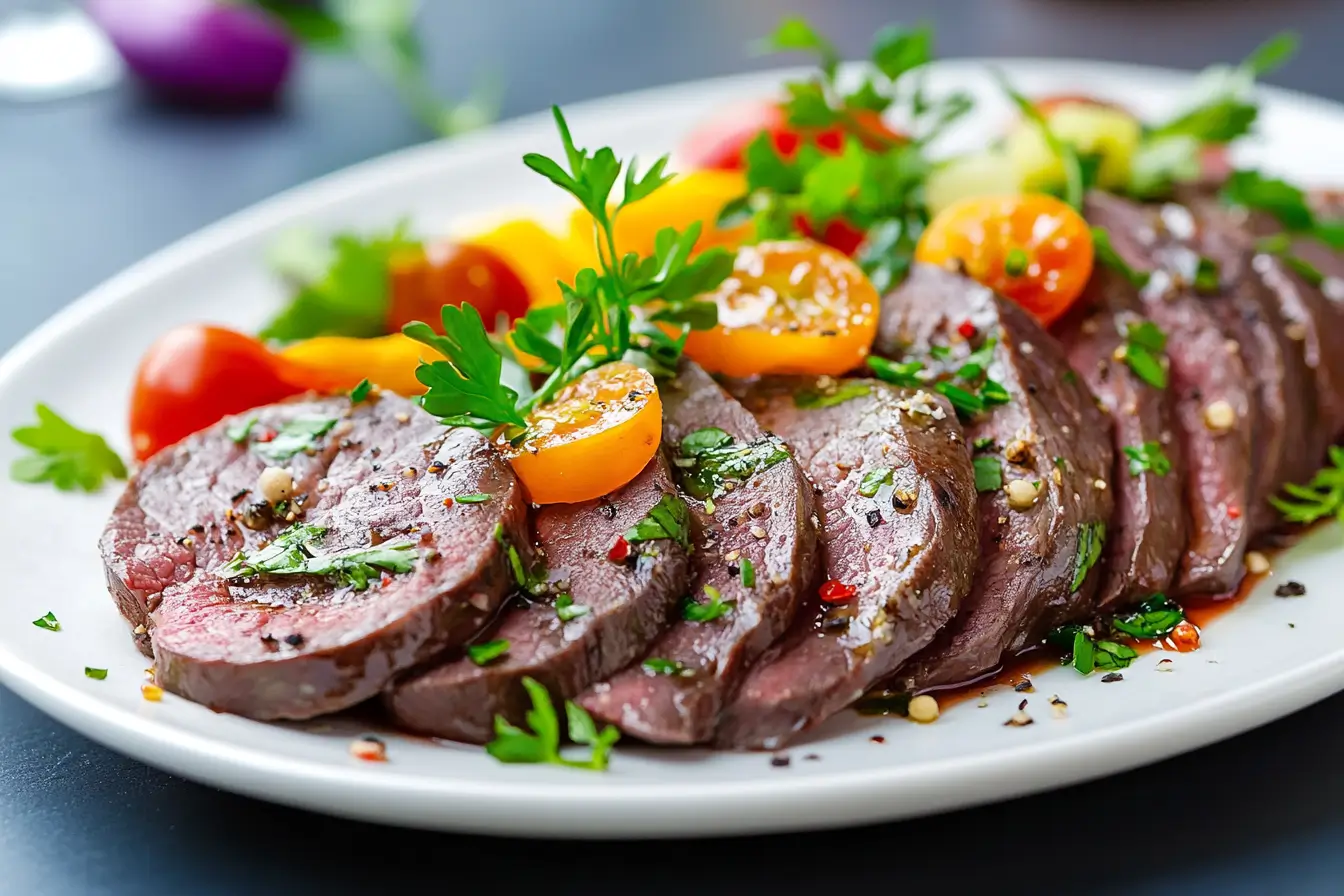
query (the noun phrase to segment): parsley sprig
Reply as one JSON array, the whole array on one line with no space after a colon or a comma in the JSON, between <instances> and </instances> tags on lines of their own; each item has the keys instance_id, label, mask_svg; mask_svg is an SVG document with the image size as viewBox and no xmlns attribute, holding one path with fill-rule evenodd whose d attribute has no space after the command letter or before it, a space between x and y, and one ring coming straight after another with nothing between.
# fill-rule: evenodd
<instances>
[{"instance_id":1,"label":"parsley sprig","mask_svg":"<svg viewBox=\"0 0 1344 896\"><path fill-rule=\"evenodd\" d=\"M38 404L35 409L38 424L16 428L12 433L13 440L33 452L13 461L10 471L11 478L18 482L33 484L48 482L61 491L98 491L107 478L125 479L128 473L125 463L100 435L78 429L45 404Z\"/></svg>"},{"instance_id":2,"label":"parsley sprig","mask_svg":"<svg viewBox=\"0 0 1344 896\"><path fill-rule=\"evenodd\" d=\"M1283 487L1283 496L1270 497L1270 502L1289 523L1310 524L1322 519L1333 516L1344 522L1344 448L1331 446L1328 453L1329 465L1323 468L1306 484L1288 484Z\"/></svg>"},{"instance_id":3,"label":"parsley sprig","mask_svg":"<svg viewBox=\"0 0 1344 896\"><path fill-rule=\"evenodd\" d=\"M697 221L683 231L665 227L655 235L653 255L619 252L614 227L620 211L654 193L671 179L665 155L641 174L636 159L622 161L609 146L592 151L576 146L561 110L552 108L564 151L564 164L537 152L524 155L524 163L574 197L592 218L599 267L580 270L571 284L560 283L563 304L534 310L515 324L514 339L519 348L541 360L531 371L547 377L534 394L524 398L502 381L500 356L509 350L492 339L473 308L443 308L444 337L419 321L404 328L406 335L438 351L446 360L421 365L416 376L428 389L422 400L425 408L451 425L470 425L479 428L524 427L527 413L553 399L560 389L587 371L611 361L642 354L644 367L663 368L676 364L689 329L708 329L717 323L717 305L699 298L719 285L732 271L733 257L720 247L692 256L701 228ZM659 324L680 326L679 336L668 335ZM619 182L623 186L621 198L613 203L612 194Z\"/></svg>"},{"instance_id":4,"label":"parsley sprig","mask_svg":"<svg viewBox=\"0 0 1344 896\"><path fill-rule=\"evenodd\" d=\"M358 591L364 591L382 572L403 573L411 571L420 552L411 542L391 542L369 547L327 552L320 545L327 532L327 528L311 524L298 523L281 532L266 546L249 553L241 552L219 570L218 576L226 580L240 580L263 576L284 576L301 575L331 578Z\"/></svg>"},{"instance_id":5,"label":"parsley sprig","mask_svg":"<svg viewBox=\"0 0 1344 896\"><path fill-rule=\"evenodd\" d=\"M494 723L495 739L485 747L490 756L503 763L550 764L570 768L602 771L607 768L611 750L620 737L619 730L609 725L599 731L591 715L570 700L564 703L568 735L574 743L592 748L588 760L570 760L560 753L561 727L553 702L545 687L530 677L523 677L522 682L532 702L532 708L526 712L526 722L531 731L525 731L497 714Z\"/></svg>"}]
</instances>

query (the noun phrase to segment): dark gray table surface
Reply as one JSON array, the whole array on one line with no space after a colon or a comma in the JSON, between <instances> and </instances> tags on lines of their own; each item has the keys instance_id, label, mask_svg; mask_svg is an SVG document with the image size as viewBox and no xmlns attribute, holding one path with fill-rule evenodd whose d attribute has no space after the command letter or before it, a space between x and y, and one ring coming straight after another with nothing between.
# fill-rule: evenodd
<instances>
[{"instance_id":1,"label":"dark gray table surface","mask_svg":"<svg viewBox=\"0 0 1344 896\"><path fill-rule=\"evenodd\" d=\"M0 687L0 894L389 892L429 883L447 891L477 881L515 892L809 892L992 888L992 892L1097 892L1344 893L1344 779L1335 773L1344 750L1344 696L1220 745L1116 778L998 805L888 826L809 835L684 843L573 845L414 833L335 820L256 802L174 778L102 748L48 718ZM1238 57L1278 27L1295 26L1307 38L1300 57L1272 81L1344 101L1344 2L1132 2L796 0L497 0L466 2L432 0L423 17L437 84L456 88L483 64L502 70L509 81L506 116L614 92L772 64L747 57L742 46L789 10L805 12L854 57L881 23L926 18L937 24L942 54L1093 57L1191 68ZM7 348L51 313L126 265L213 220L294 184L424 138L380 87L346 60L309 59L280 110L238 117L183 114L147 104L129 87L58 104L0 108L0 347Z\"/></svg>"}]
</instances>

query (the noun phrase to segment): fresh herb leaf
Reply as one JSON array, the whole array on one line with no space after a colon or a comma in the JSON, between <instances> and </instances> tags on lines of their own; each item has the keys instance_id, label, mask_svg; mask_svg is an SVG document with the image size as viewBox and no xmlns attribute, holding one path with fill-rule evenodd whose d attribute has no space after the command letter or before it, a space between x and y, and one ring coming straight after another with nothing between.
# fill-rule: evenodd
<instances>
[{"instance_id":1,"label":"fresh herb leaf","mask_svg":"<svg viewBox=\"0 0 1344 896\"><path fill-rule=\"evenodd\" d=\"M1216 294L1221 289L1220 270L1216 262L1207 257L1200 256L1197 262L1192 284L1196 292L1206 295Z\"/></svg>"},{"instance_id":2,"label":"fresh herb leaf","mask_svg":"<svg viewBox=\"0 0 1344 896\"><path fill-rule=\"evenodd\" d=\"M388 305L389 266L395 256L423 251L419 241L410 236L407 222L400 222L391 232L374 234L366 237L351 233L336 233L325 247L319 237L305 231L291 231L273 245L268 256L272 268L297 288L288 305L263 327L259 335L264 339L289 342L321 336L375 337L385 335Z\"/></svg>"},{"instance_id":3,"label":"fresh herb leaf","mask_svg":"<svg viewBox=\"0 0 1344 896\"><path fill-rule=\"evenodd\" d=\"M859 484L858 494L864 497L874 497L884 485L892 484L893 472L890 468L875 468L865 472Z\"/></svg>"},{"instance_id":4,"label":"fresh herb leaf","mask_svg":"<svg viewBox=\"0 0 1344 896\"><path fill-rule=\"evenodd\" d=\"M996 456L988 455L981 455L973 457L973 466L975 477L975 484L977 492L987 492L996 491L1003 487L1003 479L1001 462Z\"/></svg>"},{"instance_id":5,"label":"fresh herb leaf","mask_svg":"<svg viewBox=\"0 0 1344 896\"><path fill-rule=\"evenodd\" d=\"M468 505L485 503L491 499L491 495L482 493L474 493L472 494L458 496L453 499L455 503Z\"/></svg>"},{"instance_id":6,"label":"fresh herb leaf","mask_svg":"<svg viewBox=\"0 0 1344 896\"><path fill-rule=\"evenodd\" d=\"M651 657L643 661L642 668L651 674L663 676L671 676L690 677L693 673L680 662L661 658Z\"/></svg>"},{"instance_id":7,"label":"fresh herb leaf","mask_svg":"<svg viewBox=\"0 0 1344 896\"><path fill-rule=\"evenodd\" d=\"M706 427L694 431L686 435L682 440L680 446L680 455L687 458L695 458L705 451L726 446L732 443L733 439L726 431L716 427Z\"/></svg>"},{"instance_id":8,"label":"fresh herb leaf","mask_svg":"<svg viewBox=\"0 0 1344 896\"><path fill-rule=\"evenodd\" d=\"M1141 322L1128 324L1126 328L1126 342L1124 348L1125 361L1133 373L1146 383L1158 389L1165 389L1168 383L1168 372L1164 361L1167 336L1154 322L1145 320Z\"/></svg>"},{"instance_id":9,"label":"fresh herb leaf","mask_svg":"<svg viewBox=\"0 0 1344 896\"><path fill-rule=\"evenodd\" d=\"M439 352L447 360L419 364L416 377L428 389L421 399L423 409L448 423L491 429L498 425L526 426L526 421L517 406L519 394L501 382L502 359L488 335L478 311L469 304L461 306L444 305L440 311L445 335L440 335L426 324L414 321L403 328L405 335Z\"/></svg>"},{"instance_id":10,"label":"fresh herb leaf","mask_svg":"<svg viewBox=\"0 0 1344 896\"><path fill-rule=\"evenodd\" d=\"M750 558L742 557L739 561L739 575L741 585L746 588L754 588L756 580L754 565Z\"/></svg>"},{"instance_id":11,"label":"fresh herb leaf","mask_svg":"<svg viewBox=\"0 0 1344 896\"><path fill-rule=\"evenodd\" d=\"M53 613L50 611L43 616L33 621L34 626L50 631L55 632L61 631L61 625Z\"/></svg>"},{"instance_id":12,"label":"fresh herb leaf","mask_svg":"<svg viewBox=\"0 0 1344 896\"><path fill-rule=\"evenodd\" d=\"M1099 521L1082 524L1079 528L1077 545L1073 568L1073 576L1070 588L1072 593L1079 592L1089 572L1101 558L1106 536L1106 523Z\"/></svg>"},{"instance_id":13,"label":"fresh herb leaf","mask_svg":"<svg viewBox=\"0 0 1344 896\"><path fill-rule=\"evenodd\" d=\"M697 499L718 498L726 491L725 483L729 481L743 482L755 475L789 459L790 455L783 441L772 435L765 435L749 443L732 442L701 450L693 459L694 463L686 468L678 464L683 488Z\"/></svg>"},{"instance_id":14,"label":"fresh herb leaf","mask_svg":"<svg viewBox=\"0 0 1344 896\"><path fill-rule=\"evenodd\" d=\"M1129 265L1115 249L1110 238L1110 234L1104 227L1092 226L1091 231L1096 258L1104 264L1120 273L1137 289L1143 289L1149 282L1152 276L1147 272L1141 272Z\"/></svg>"},{"instance_id":15,"label":"fresh herb leaf","mask_svg":"<svg viewBox=\"0 0 1344 896\"><path fill-rule=\"evenodd\" d=\"M1143 602L1134 612L1118 616L1111 620L1112 629L1135 639L1154 640L1164 637L1186 618L1181 607L1159 592Z\"/></svg>"},{"instance_id":16,"label":"fresh herb leaf","mask_svg":"<svg viewBox=\"0 0 1344 896\"><path fill-rule=\"evenodd\" d=\"M32 484L48 482L61 491L99 491L107 478L125 479L128 473L125 463L108 445L102 436L78 429L45 404L37 404L35 410L37 425L15 428L12 432L12 440L34 452L17 459L11 464L10 475L14 481Z\"/></svg>"},{"instance_id":17,"label":"fresh herb leaf","mask_svg":"<svg viewBox=\"0 0 1344 896\"><path fill-rule=\"evenodd\" d=\"M1116 670L1128 667L1137 656L1137 652L1126 645L1106 640L1094 640L1081 626L1074 624L1055 629L1047 637L1047 642L1059 646L1065 646L1069 651L1065 658L1065 663L1071 665L1082 675L1088 675L1097 670Z\"/></svg>"},{"instance_id":18,"label":"fresh herb leaf","mask_svg":"<svg viewBox=\"0 0 1344 896\"><path fill-rule=\"evenodd\" d=\"M590 609L586 606L575 604L571 596L567 594L562 594L556 597L554 605L557 616L561 622L566 623L590 614Z\"/></svg>"},{"instance_id":19,"label":"fresh herb leaf","mask_svg":"<svg viewBox=\"0 0 1344 896\"><path fill-rule=\"evenodd\" d=\"M84 667L84 673L86 677L95 680L106 680L109 670L91 667Z\"/></svg>"},{"instance_id":20,"label":"fresh herb leaf","mask_svg":"<svg viewBox=\"0 0 1344 896\"><path fill-rule=\"evenodd\" d=\"M1137 477L1146 472L1151 472L1158 476L1166 476L1172 469L1171 461L1166 455L1160 443L1152 440L1138 445L1125 445L1122 450L1128 459L1128 468L1132 476Z\"/></svg>"},{"instance_id":21,"label":"fresh herb leaf","mask_svg":"<svg viewBox=\"0 0 1344 896\"><path fill-rule=\"evenodd\" d=\"M370 380L366 378L361 381L349 394L352 404L358 404L363 402L368 399L373 390L373 385Z\"/></svg>"},{"instance_id":22,"label":"fresh herb leaf","mask_svg":"<svg viewBox=\"0 0 1344 896\"><path fill-rule=\"evenodd\" d=\"M800 409L818 409L832 407L856 398L871 394L871 386L860 381L839 382L827 390L800 390L794 394L794 405Z\"/></svg>"},{"instance_id":23,"label":"fresh herb leaf","mask_svg":"<svg viewBox=\"0 0 1344 896\"><path fill-rule=\"evenodd\" d=\"M986 406L982 398L947 381L942 381L935 384L935 389L947 398L962 419L969 419L983 412Z\"/></svg>"},{"instance_id":24,"label":"fresh herb leaf","mask_svg":"<svg viewBox=\"0 0 1344 896\"><path fill-rule=\"evenodd\" d=\"M278 429L274 438L266 442L254 441L250 447L251 451L264 459L273 463L282 463L301 453L316 448L319 440L334 428L338 421L336 418L300 417L285 423Z\"/></svg>"},{"instance_id":25,"label":"fresh herb leaf","mask_svg":"<svg viewBox=\"0 0 1344 896\"><path fill-rule=\"evenodd\" d=\"M1287 522L1306 525L1331 516L1344 521L1344 448L1332 445L1328 450L1329 464L1318 471L1307 484L1288 484L1283 487L1283 497L1273 496L1268 500L1279 511Z\"/></svg>"},{"instance_id":26,"label":"fresh herb leaf","mask_svg":"<svg viewBox=\"0 0 1344 896\"><path fill-rule=\"evenodd\" d=\"M724 601L718 589L706 584L704 591L709 600L705 603L698 602L689 597L683 602L682 611L683 619L694 622L707 622L716 620L732 612L736 601ZM650 660L645 662L645 669L650 668L649 663L657 663L659 674L674 674L682 670L671 667L678 664L665 665L669 661L661 660ZM663 669L669 669L672 671L659 671Z\"/></svg>"},{"instance_id":27,"label":"fresh herb leaf","mask_svg":"<svg viewBox=\"0 0 1344 896\"><path fill-rule=\"evenodd\" d=\"M896 25L888 25L879 30L875 36L871 56L874 66L890 81L895 82L903 75L931 62L933 37L931 29L926 26L907 28Z\"/></svg>"},{"instance_id":28,"label":"fresh herb leaf","mask_svg":"<svg viewBox=\"0 0 1344 896\"><path fill-rule=\"evenodd\" d=\"M1127 668L1138 655L1134 649L1126 645L1107 640L1099 640L1094 643L1095 668L1106 671L1110 671Z\"/></svg>"},{"instance_id":29,"label":"fresh herb leaf","mask_svg":"<svg viewBox=\"0 0 1344 896\"><path fill-rule=\"evenodd\" d=\"M478 666L484 666L506 655L510 648L510 642L504 638L478 644L468 645L466 649L467 655L471 662Z\"/></svg>"},{"instance_id":30,"label":"fresh herb leaf","mask_svg":"<svg viewBox=\"0 0 1344 896\"><path fill-rule=\"evenodd\" d=\"M883 381L904 387L913 388L922 387L924 383L917 375L925 368L921 361L896 362L876 356L870 356L867 360L867 365L877 378Z\"/></svg>"},{"instance_id":31,"label":"fresh herb leaf","mask_svg":"<svg viewBox=\"0 0 1344 896\"><path fill-rule=\"evenodd\" d=\"M246 418L234 422L228 425L225 431L226 437L236 444L246 444L259 419L255 414Z\"/></svg>"},{"instance_id":32,"label":"fresh herb leaf","mask_svg":"<svg viewBox=\"0 0 1344 896\"><path fill-rule=\"evenodd\" d=\"M815 54L818 58L823 71L833 74L840 61L838 52L832 43L818 33L805 19L792 15L781 20L772 34L757 43L756 51L762 53L801 51Z\"/></svg>"},{"instance_id":33,"label":"fresh herb leaf","mask_svg":"<svg viewBox=\"0 0 1344 896\"><path fill-rule=\"evenodd\" d=\"M1080 674L1089 675L1095 668L1095 654L1093 642L1080 630L1074 634L1071 663Z\"/></svg>"},{"instance_id":34,"label":"fresh herb leaf","mask_svg":"<svg viewBox=\"0 0 1344 896\"><path fill-rule=\"evenodd\" d=\"M986 436L977 438L973 441L973 451L978 452L996 449L996 443L993 437Z\"/></svg>"},{"instance_id":35,"label":"fresh herb leaf","mask_svg":"<svg viewBox=\"0 0 1344 896\"><path fill-rule=\"evenodd\" d=\"M367 590L371 580L376 578L384 571L395 574L411 571L420 553L411 542L389 542L366 548L348 549L332 553L323 552L320 543L328 531L323 527L299 522L280 533L269 545L251 552L241 552L218 572L219 577L227 581L252 578L263 575L272 576L303 575L330 578L357 591Z\"/></svg>"},{"instance_id":36,"label":"fresh herb leaf","mask_svg":"<svg viewBox=\"0 0 1344 896\"><path fill-rule=\"evenodd\" d=\"M507 560L517 587L532 595L540 594L546 589L548 582L547 572L543 562L536 563L532 569L528 568L519 549L506 534L502 523L497 523L493 534L495 539L505 550Z\"/></svg>"},{"instance_id":37,"label":"fresh herb leaf","mask_svg":"<svg viewBox=\"0 0 1344 896\"><path fill-rule=\"evenodd\" d=\"M569 738L577 744L591 748L590 757L584 761L569 760L560 754L560 730L559 721L549 694L543 686L531 677L523 677L522 683L532 701L532 709L526 713L527 724L532 729L530 733L510 723L501 714L495 717L495 739L486 746L487 753L498 761L507 763L551 764L572 768L602 771L608 767L611 749L619 739L619 731L613 726L607 726L599 733L590 715L571 701L564 701Z\"/></svg>"},{"instance_id":38,"label":"fresh herb leaf","mask_svg":"<svg viewBox=\"0 0 1344 896\"><path fill-rule=\"evenodd\" d=\"M688 550L690 546L690 513L686 502L676 495L664 494L647 515L624 533L624 538L631 544L666 539L674 542Z\"/></svg>"}]
</instances>

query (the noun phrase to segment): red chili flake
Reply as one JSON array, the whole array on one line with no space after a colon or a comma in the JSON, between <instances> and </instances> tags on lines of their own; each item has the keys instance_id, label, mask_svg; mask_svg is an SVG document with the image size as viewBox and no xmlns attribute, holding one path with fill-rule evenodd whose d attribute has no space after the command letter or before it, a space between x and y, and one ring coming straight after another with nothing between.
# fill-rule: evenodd
<instances>
[{"instance_id":1,"label":"red chili flake","mask_svg":"<svg viewBox=\"0 0 1344 896\"><path fill-rule=\"evenodd\" d=\"M387 572L383 572L380 578L380 583L384 588L391 584L393 580L391 575Z\"/></svg>"},{"instance_id":2,"label":"red chili flake","mask_svg":"<svg viewBox=\"0 0 1344 896\"><path fill-rule=\"evenodd\" d=\"M828 603L843 603L853 598L857 593L857 586L840 582L835 580L828 580L821 587L819 592L821 600Z\"/></svg>"},{"instance_id":3,"label":"red chili flake","mask_svg":"<svg viewBox=\"0 0 1344 896\"><path fill-rule=\"evenodd\" d=\"M630 556L631 550L629 542L622 536L618 536L616 541L608 552L608 559L613 562L619 563L623 562Z\"/></svg>"},{"instance_id":4,"label":"red chili flake","mask_svg":"<svg viewBox=\"0 0 1344 896\"><path fill-rule=\"evenodd\" d=\"M1239 519L1241 515L1241 509L1235 505L1228 507L1227 514L1230 519Z\"/></svg>"},{"instance_id":5,"label":"red chili flake","mask_svg":"<svg viewBox=\"0 0 1344 896\"><path fill-rule=\"evenodd\" d=\"M273 429L267 428L257 435L255 442L268 443L274 440L278 436L278 432Z\"/></svg>"},{"instance_id":6,"label":"red chili flake","mask_svg":"<svg viewBox=\"0 0 1344 896\"><path fill-rule=\"evenodd\" d=\"M976 334L977 329L973 323L968 319L961 322L957 328L957 333L965 339L969 340Z\"/></svg>"}]
</instances>

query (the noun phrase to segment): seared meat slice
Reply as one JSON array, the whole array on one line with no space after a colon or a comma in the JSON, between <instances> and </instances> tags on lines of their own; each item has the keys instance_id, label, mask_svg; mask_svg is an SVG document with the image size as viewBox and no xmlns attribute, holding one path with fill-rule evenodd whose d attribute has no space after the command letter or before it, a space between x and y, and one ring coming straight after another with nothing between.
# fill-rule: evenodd
<instances>
[{"instance_id":1,"label":"seared meat slice","mask_svg":"<svg viewBox=\"0 0 1344 896\"><path fill-rule=\"evenodd\" d=\"M1158 238L1169 229L1161 222L1159 210L1107 194L1095 193L1088 196L1086 215L1091 223L1105 227L1115 248L1131 267L1154 273L1142 294L1149 317L1165 333L1171 388L1175 398L1178 435L1186 473L1186 499L1190 525L1189 539L1174 588L1178 593L1231 591L1242 575L1242 560L1251 532L1250 509L1253 497L1253 438L1257 409L1256 386L1244 363L1241 344L1226 333L1214 305L1184 286L1166 268L1174 262ZM1190 250L1177 247L1173 250L1180 263L1189 268Z\"/></svg>"},{"instance_id":2,"label":"seared meat slice","mask_svg":"<svg viewBox=\"0 0 1344 896\"><path fill-rule=\"evenodd\" d=\"M971 585L979 555L976 493L969 449L951 406L938 394L862 380L783 379L757 384L743 400L764 427L785 439L817 489L824 563L823 601L814 597L786 637L753 667L720 722L715 744L726 747L772 749L844 708L923 646L951 619ZM849 398L832 404L801 399L816 395Z\"/></svg>"},{"instance_id":3,"label":"seared meat slice","mask_svg":"<svg viewBox=\"0 0 1344 896\"><path fill-rule=\"evenodd\" d=\"M815 577L817 536L811 487L781 441L763 431L755 418L698 366L684 361L675 378L659 385L664 407L664 444L674 453L696 525L689 599L680 619L650 648L647 657L583 694L579 702L595 716L638 738L655 743L691 744L709 741L720 712L748 667L791 625L803 593Z\"/></svg>"},{"instance_id":4,"label":"seared meat slice","mask_svg":"<svg viewBox=\"0 0 1344 896\"><path fill-rule=\"evenodd\" d=\"M1124 355L1129 330L1146 320L1136 286L1118 272L1098 264L1087 287L1069 314L1055 326L1055 334L1067 350L1069 362L1111 417L1114 455L1113 487L1115 511L1107 533L1103 579L1096 594L1095 605L1101 610L1138 601L1170 588L1185 550L1187 529L1182 456L1175 432L1174 402L1170 391L1147 382L1128 365Z\"/></svg>"},{"instance_id":5,"label":"seared meat slice","mask_svg":"<svg viewBox=\"0 0 1344 896\"><path fill-rule=\"evenodd\" d=\"M1062 347L1020 308L967 278L929 265L917 265L902 285L884 298L876 353L902 362L922 362L940 380L961 378L959 372L977 347L977 365L1006 390L1008 402L989 407L965 425L981 467L980 573L958 616L910 662L900 676L915 688L958 683L994 667L1004 654L1037 643L1055 625L1085 615L1102 575L1098 565L1112 511L1112 452L1108 421L1078 377L1071 374ZM970 342L958 332L970 327L976 334ZM988 364L978 364L988 346Z\"/></svg>"},{"instance_id":6,"label":"seared meat slice","mask_svg":"<svg viewBox=\"0 0 1344 896\"><path fill-rule=\"evenodd\" d=\"M151 639L157 682L170 691L215 709L261 719L302 719L346 708L377 694L395 674L467 640L493 616L510 580L504 544L510 540L526 548L524 499L510 469L481 435L466 429L447 430L411 402L388 395L353 407L346 397L283 403L223 422L153 457L129 484L100 539L110 587L125 618ZM253 559L266 544L277 548L291 541L304 547L289 556L298 564L305 550L319 557L372 548L388 565L328 562L326 574L267 574L227 578L240 552ZM293 499L281 510L256 500L260 474L270 465L286 466L294 476ZM465 495L485 495L478 503L444 502Z\"/></svg>"},{"instance_id":7,"label":"seared meat slice","mask_svg":"<svg viewBox=\"0 0 1344 896\"><path fill-rule=\"evenodd\" d=\"M399 682L384 698L389 712L399 724L415 732L480 744L491 739L496 714L521 727L531 703L521 679L531 676L557 697L569 698L636 660L666 627L687 586L687 552L676 540L662 539L644 543L622 563L608 558L614 543L669 496L678 501L667 464L660 454L631 482L606 498L577 504L555 504L542 507L535 516L537 540L548 567L552 595L545 599L518 598L518 603L483 640L508 642L507 654L482 666L463 655Z\"/></svg>"}]
</instances>

